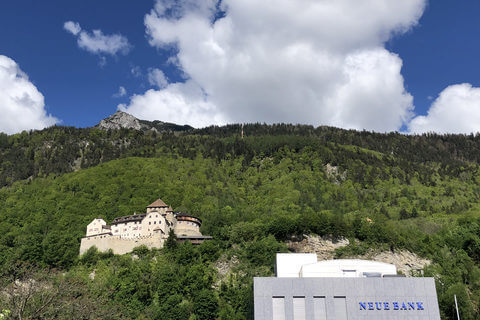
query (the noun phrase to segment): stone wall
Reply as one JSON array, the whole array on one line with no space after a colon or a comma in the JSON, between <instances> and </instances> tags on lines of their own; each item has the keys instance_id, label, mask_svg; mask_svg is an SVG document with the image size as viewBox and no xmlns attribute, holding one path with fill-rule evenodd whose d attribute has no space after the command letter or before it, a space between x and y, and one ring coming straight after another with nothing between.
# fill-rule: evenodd
<instances>
[{"instance_id":1,"label":"stone wall","mask_svg":"<svg viewBox=\"0 0 480 320\"><path fill-rule=\"evenodd\" d=\"M174 231L177 236L199 236L203 235L200 232L199 227L196 223L185 221L177 221L177 222L175 226Z\"/></svg>"},{"instance_id":2,"label":"stone wall","mask_svg":"<svg viewBox=\"0 0 480 320\"><path fill-rule=\"evenodd\" d=\"M111 236L107 235L103 236L99 236L85 237L81 239L80 251L80 255L86 252L90 247L95 246L101 252L105 252L112 248L113 254L123 254L131 252L134 248L143 245L147 246L149 249L154 248L162 248L165 240L160 234L156 234L151 236L135 238L136 239L123 238L119 236Z\"/></svg>"}]
</instances>

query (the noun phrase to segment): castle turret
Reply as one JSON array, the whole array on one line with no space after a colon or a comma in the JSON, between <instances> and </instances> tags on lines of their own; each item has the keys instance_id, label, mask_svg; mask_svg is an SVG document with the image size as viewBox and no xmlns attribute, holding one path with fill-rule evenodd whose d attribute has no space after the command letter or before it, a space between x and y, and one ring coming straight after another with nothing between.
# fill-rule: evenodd
<instances>
[{"instance_id":1,"label":"castle turret","mask_svg":"<svg viewBox=\"0 0 480 320\"><path fill-rule=\"evenodd\" d=\"M203 236L200 232L200 227L202 223L201 219L195 217L184 213L178 212L175 213L176 223L174 231L177 236Z\"/></svg>"},{"instance_id":2,"label":"castle turret","mask_svg":"<svg viewBox=\"0 0 480 320\"><path fill-rule=\"evenodd\" d=\"M148 206L147 207L147 213L154 211L156 211L160 213L166 213L167 210L169 206L162 200L160 199L158 199Z\"/></svg>"}]
</instances>

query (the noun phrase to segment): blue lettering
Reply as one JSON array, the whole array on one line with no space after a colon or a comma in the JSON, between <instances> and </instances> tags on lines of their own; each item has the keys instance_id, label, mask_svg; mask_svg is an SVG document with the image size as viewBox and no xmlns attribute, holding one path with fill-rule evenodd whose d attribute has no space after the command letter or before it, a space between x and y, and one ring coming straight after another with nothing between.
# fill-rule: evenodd
<instances>
[{"instance_id":1,"label":"blue lettering","mask_svg":"<svg viewBox=\"0 0 480 320\"><path fill-rule=\"evenodd\" d=\"M364 310L379 310L377 311L386 310L417 310L421 311L425 310L424 306L424 302L420 301L414 302L400 302L396 301L392 302L386 302L376 301L374 302L359 302L359 310L363 311Z\"/></svg>"}]
</instances>

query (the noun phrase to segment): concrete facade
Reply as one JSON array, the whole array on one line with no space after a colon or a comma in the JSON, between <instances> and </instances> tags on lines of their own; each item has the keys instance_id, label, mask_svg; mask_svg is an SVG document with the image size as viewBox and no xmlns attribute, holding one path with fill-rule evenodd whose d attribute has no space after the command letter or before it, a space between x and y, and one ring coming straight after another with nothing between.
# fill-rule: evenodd
<instances>
[{"instance_id":1,"label":"concrete facade","mask_svg":"<svg viewBox=\"0 0 480 320\"><path fill-rule=\"evenodd\" d=\"M356 320L377 319L402 320L406 319L425 320L440 320L434 278L408 278L398 275L395 265L372 261L353 259L345 259L317 261L316 254L298 254L277 254L276 263L276 277L260 278L254 278L254 310L255 320Z\"/></svg>"},{"instance_id":2,"label":"concrete facade","mask_svg":"<svg viewBox=\"0 0 480 320\"><path fill-rule=\"evenodd\" d=\"M176 213L160 199L158 199L147 207L146 213L142 214L136 214L115 218L109 226L102 218L97 218L87 225L86 236L81 239L80 254L85 253L89 248L94 246L101 252L107 251L111 249L115 254L124 254L130 252L136 247L144 245L150 248L162 248L171 229L180 239L192 241L196 245L212 237L204 236L200 233L201 220L190 215L178 212Z\"/></svg>"},{"instance_id":3,"label":"concrete facade","mask_svg":"<svg viewBox=\"0 0 480 320\"><path fill-rule=\"evenodd\" d=\"M440 316L434 280L433 278L404 278L398 277L390 278L272 278L254 278L254 296L255 320L352 320L380 319L399 320L409 319L422 320L439 320ZM283 316L279 314L278 310L282 310Z\"/></svg>"}]
</instances>

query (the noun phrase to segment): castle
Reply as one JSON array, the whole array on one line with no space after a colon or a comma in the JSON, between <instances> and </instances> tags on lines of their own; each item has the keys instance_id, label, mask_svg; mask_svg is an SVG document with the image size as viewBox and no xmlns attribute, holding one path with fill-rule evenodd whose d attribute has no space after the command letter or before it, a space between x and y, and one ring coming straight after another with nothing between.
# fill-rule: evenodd
<instances>
[{"instance_id":1,"label":"castle","mask_svg":"<svg viewBox=\"0 0 480 320\"><path fill-rule=\"evenodd\" d=\"M165 241L168 237L170 230L173 230L179 242L190 241L194 244L199 244L206 240L211 239L211 237L201 235L200 228L202 222L199 218L180 212L173 212L172 208L164 203L160 198L147 207L145 214L136 214L115 218L109 226L102 218L97 218L87 225L86 236L81 239L80 254L86 252L89 248L94 246L100 251L107 251L110 249L116 254L124 254L130 252L136 247L143 245L149 248L162 248Z\"/></svg>"}]
</instances>

